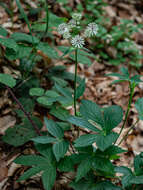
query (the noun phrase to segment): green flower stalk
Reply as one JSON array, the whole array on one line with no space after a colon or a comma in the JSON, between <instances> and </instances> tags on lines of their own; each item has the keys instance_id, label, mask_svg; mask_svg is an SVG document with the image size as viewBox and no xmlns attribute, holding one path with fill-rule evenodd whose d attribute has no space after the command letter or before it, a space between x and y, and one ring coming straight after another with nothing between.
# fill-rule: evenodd
<instances>
[{"instance_id":1,"label":"green flower stalk","mask_svg":"<svg viewBox=\"0 0 143 190\"><path fill-rule=\"evenodd\" d=\"M98 26L97 24L93 22L88 24L84 31L80 31L80 23L82 18L82 14L78 13L74 13L72 16L72 19L67 23L63 23L58 26L58 33L62 35L64 39L69 39L69 40L71 44L75 49L75 69L74 86L74 115L77 116L76 96L77 92L77 77L78 59L78 49L83 48L83 47L85 44L85 38L91 37L96 35L98 31Z\"/></svg>"}]
</instances>

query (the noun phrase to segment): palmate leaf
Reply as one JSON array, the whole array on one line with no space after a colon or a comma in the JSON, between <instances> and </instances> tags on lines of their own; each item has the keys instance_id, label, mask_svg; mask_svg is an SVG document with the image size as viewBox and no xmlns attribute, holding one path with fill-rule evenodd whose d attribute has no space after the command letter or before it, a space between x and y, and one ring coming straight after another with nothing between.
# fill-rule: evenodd
<instances>
[{"instance_id":1,"label":"palmate leaf","mask_svg":"<svg viewBox=\"0 0 143 190\"><path fill-rule=\"evenodd\" d=\"M93 134L86 134L88 135L83 135L79 137L79 138L75 140L75 145L73 146L78 147L83 147L91 145L95 142L98 136L99 135Z\"/></svg>"},{"instance_id":2,"label":"palmate leaf","mask_svg":"<svg viewBox=\"0 0 143 190\"><path fill-rule=\"evenodd\" d=\"M110 160L101 156L96 156L93 160L93 161L92 165L94 169L99 171L100 172L104 172L104 175L107 176L113 176L115 174L114 167L114 166Z\"/></svg>"},{"instance_id":3,"label":"palmate leaf","mask_svg":"<svg viewBox=\"0 0 143 190\"><path fill-rule=\"evenodd\" d=\"M44 89L42 88L31 88L29 92L30 95L33 96L42 96L44 93Z\"/></svg>"},{"instance_id":4,"label":"palmate leaf","mask_svg":"<svg viewBox=\"0 0 143 190\"><path fill-rule=\"evenodd\" d=\"M40 136L38 137L32 138L31 140L38 143L43 144L45 144L52 143L57 141L56 138L55 138L48 136Z\"/></svg>"},{"instance_id":5,"label":"palmate leaf","mask_svg":"<svg viewBox=\"0 0 143 190\"><path fill-rule=\"evenodd\" d=\"M33 167L26 171L18 180L18 181L25 180L38 173L42 171L42 179L45 190L51 190L54 184L54 182L56 178L56 168L53 163L53 166L52 163L54 162L50 162L54 160L51 160L47 157L36 155L27 155L25 156L21 156L15 159L14 163L21 164L27 166L33 166Z\"/></svg>"},{"instance_id":6,"label":"palmate leaf","mask_svg":"<svg viewBox=\"0 0 143 190\"><path fill-rule=\"evenodd\" d=\"M107 108L104 108L104 128L107 133L109 132L121 122L123 117L123 111L121 107L119 106L114 106L114 105Z\"/></svg>"},{"instance_id":7,"label":"palmate leaf","mask_svg":"<svg viewBox=\"0 0 143 190\"><path fill-rule=\"evenodd\" d=\"M80 112L84 118L88 119L86 120L91 120L97 123L102 126L103 126L104 121L103 120L102 113L100 107L95 103L91 101L87 100L82 100L82 105L80 107Z\"/></svg>"},{"instance_id":8,"label":"palmate leaf","mask_svg":"<svg viewBox=\"0 0 143 190\"><path fill-rule=\"evenodd\" d=\"M61 159L58 165L58 169L62 172L67 172L74 171L74 163L72 159L71 160L71 156L66 156L62 159Z\"/></svg>"},{"instance_id":9,"label":"palmate leaf","mask_svg":"<svg viewBox=\"0 0 143 190\"><path fill-rule=\"evenodd\" d=\"M37 155L24 155L26 156L21 156L15 159L14 162L18 164L21 164L27 166L40 165L44 165L48 164L48 163L47 159L41 156Z\"/></svg>"},{"instance_id":10,"label":"palmate leaf","mask_svg":"<svg viewBox=\"0 0 143 190\"><path fill-rule=\"evenodd\" d=\"M34 36L32 38L32 36L25 33L16 32L12 34L11 37L13 39L17 42L29 43L33 43L33 39L34 41L34 43L38 43L39 41L39 39Z\"/></svg>"},{"instance_id":11,"label":"palmate leaf","mask_svg":"<svg viewBox=\"0 0 143 190\"><path fill-rule=\"evenodd\" d=\"M112 133L108 134L107 136L105 136L98 134L96 140L96 144L101 151L103 151L112 145L113 141L114 143L116 139L117 139L118 135L117 133Z\"/></svg>"},{"instance_id":12,"label":"palmate leaf","mask_svg":"<svg viewBox=\"0 0 143 190\"><path fill-rule=\"evenodd\" d=\"M134 170L136 175L138 176L139 175L143 175L143 153L141 153L135 157L134 160Z\"/></svg>"},{"instance_id":13,"label":"palmate leaf","mask_svg":"<svg viewBox=\"0 0 143 190\"><path fill-rule=\"evenodd\" d=\"M26 180L35 175L41 171L46 167L44 166L36 166L38 167L33 167L29 169L25 172L24 173L21 177L20 175L20 178L16 181L20 182L18 181Z\"/></svg>"},{"instance_id":14,"label":"palmate leaf","mask_svg":"<svg viewBox=\"0 0 143 190\"><path fill-rule=\"evenodd\" d=\"M100 132L100 130L93 125L84 118L83 117L71 116L66 120L73 124L82 128L86 128L92 131L96 132Z\"/></svg>"},{"instance_id":15,"label":"palmate leaf","mask_svg":"<svg viewBox=\"0 0 143 190\"><path fill-rule=\"evenodd\" d=\"M1 83L5 85L11 87L9 88L13 88L16 84L16 81L11 75L7 74L1 74L0 72L0 83Z\"/></svg>"},{"instance_id":16,"label":"palmate leaf","mask_svg":"<svg viewBox=\"0 0 143 190\"><path fill-rule=\"evenodd\" d=\"M69 145L68 141L62 140L58 142L56 142L53 146L53 152L55 156L57 161L61 160L59 159L62 158L63 158L66 153L68 149Z\"/></svg>"},{"instance_id":17,"label":"palmate leaf","mask_svg":"<svg viewBox=\"0 0 143 190\"><path fill-rule=\"evenodd\" d=\"M102 181L104 182L100 182L96 184L93 188L90 189L92 190L123 190L121 188L113 184L109 181Z\"/></svg>"},{"instance_id":18,"label":"palmate leaf","mask_svg":"<svg viewBox=\"0 0 143 190\"><path fill-rule=\"evenodd\" d=\"M16 52L18 51L18 46L16 42L12 39L8 38L0 38L0 44L10 49L11 49Z\"/></svg>"},{"instance_id":19,"label":"palmate leaf","mask_svg":"<svg viewBox=\"0 0 143 190\"><path fill-rule=\"evenodd\" d=\"M49 120L45 117L44 119L46 127L47 127L49 133L55 137L60 138L62 138L64 135L64 130L63 132L62 128L58 127L60 126L56 124L57 123L52 120Z\"/></svg>"},{"instance_id":20,"label":"palmate leaf","mask_svg":"<svg viewBox=\"0 0 143 190\"><path fill-rule=\"evenodd\" d=\"M50 58L53 59L57 59L58 57L58 55L56 51L46 43L42 42L41 42L37 45L36 49L41 51Z\"/></svg>"},{"instance_id":21,"label":"palmate leaf","mask_svg":"<svg viewBox=\"0 0 143 190\"><path fill-rule=\"evenodd\" d=\"M76 181L77 182L78 181L88 173L92 167L92 158L89 157L87 158L80 163L77 170Z\"/></svg>"},{"instance_id":22,"label":"palmate leaf","mask_svg":"<svg viewBox=\"0 0 143 190\"><path fill-rule=\"evenodd\" d=\"M50 166L48 169L43 172L42 176L42 180L45 190L51 190L54 184L56 177L56 167L54 166Z\"/></svg>"},{"instance_id":23,"label":"palmate leaf","mask_svg":"<svg viewBox=\"0 0 143 190\"><path fill-rule=\"evenodd\" d=\"M23 124L19 125L16 125L12 128L8 128L6 131L5 135L3 137L4 142L5 142L12 145L18 147L16 146L20 146L22 145L30 140L32 140L30 139L37 136L37 135L33 127L29 121L30 120L24 119L23 120ZM34 117L32 118L39 128L39 130L42 126L42 123L41 122L38 118Z\"/></svg>"}]
</instances>

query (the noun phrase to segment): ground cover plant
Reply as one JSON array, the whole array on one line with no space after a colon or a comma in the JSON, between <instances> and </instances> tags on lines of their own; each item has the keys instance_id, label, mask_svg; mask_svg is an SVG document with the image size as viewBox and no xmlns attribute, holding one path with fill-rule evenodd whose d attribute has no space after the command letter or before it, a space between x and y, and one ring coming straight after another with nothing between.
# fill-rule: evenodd
<instances>
[{"instance_id":1,"label":"ground cover plant","mask_svg":"<svg viewBox=\"0 0 143 190\"><path fill-rule=\"evenodd\" d=\"M11 97L18 107L14 111L17 115L18 120L15 126L7 129L2 139L6 143L16 147L20 147L29 143L34 148L34 153L18 156L14 161L14 163L26 166L25 172L19 177L18 182L26 180L37 174L40 174L43 189L48 190L56 189L56 184L58 177L64 173L71 174L67 185L67 189L104 190L126 190L130 189L137 190L142 189L143 179L143 151L134 157L133 167L129 167L122 165L116 165L116 161L129 150L121 148L121 143L127 138L129 134L143 118L143 97L138 98L134 104L139 118L131 125L126 133L121 137L122 132L125 127L131 108L136 87L143 82L140 74L133 75L128 70L127 65L122 65L119 73L109 73L105 77L117 77L110 85L115 85L119 83L127 82L130 93L128 99L127 110L124 111L120 105L112 105L100 106L94 102L82 98L86 88L86 78L81 78L77 73L77 68L80 63L90 66L93 60L102 59L109 62L114 65L122 64L127 57L129 59L128 63L136 67L141 66L136 62L142 58L137 48L133 46L134 42L129 39L132 33L140 28L140 25L134 26L132 22L125 20L121 21L121 25L112 27L110 31L104 26L105 22L99 23L103 20L102 13L102 7L108 5L102 1L98 1L96 11L94 4L87 0L83 5L77 6L77 11L69 16L69 18L60 17L51 12L49 4L45 1L39 1L39 7L31 13L37 15L41 12L41 6L45 11L45 18L41 20L36 20L31 24L19 0L15 0L21 18L27 25L30 34L15 32L9 35L6 29L0 27L0 40L1 54L3 58L19 70L20 74L15 77L9 74L0 73L0 89L6 89ZM114 46L117 50L117 57L111 60L104 50L107 43L109 47ZM66 66L55 64L59 60L68 60L74 64L74 73L68 72ZM55 46L53 31L61 38L68 41L69 46ZM34 114L34 111L36 106L49 116L44 113L44 121ZM35 71L37 65L43 63L48 72L41 72ZM89 16L96 12L96 19ZM82 12L85 8L88 12L84 16ZM98 59L93 52L97 48ZM69 113L69 107L73 107L73 113ZM115 130L120 124L120 132ZM66 4L66 0L57 2ZM106 39L112 37L110 42ZM19 60L16 66L16 60ZM45 128L43 131L43 122ZM86 17L88 18L85 22Z\"/></svg>"}]
</instances>

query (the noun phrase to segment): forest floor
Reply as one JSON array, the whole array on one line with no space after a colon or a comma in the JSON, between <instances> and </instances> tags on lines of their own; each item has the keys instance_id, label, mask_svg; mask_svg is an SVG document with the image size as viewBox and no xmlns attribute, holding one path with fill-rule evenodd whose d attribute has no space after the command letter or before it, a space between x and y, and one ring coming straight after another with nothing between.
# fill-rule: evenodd
<instances>
[{"instance_id":1,"label":"forest floor","mask_svg":"<svg viewBox=\"0 0 143 190\"><path fill-rule=\"evenodd\" d=\"M97 61L93 60L93 64L89 67L79 64L78 69L78 74L82 77L86 77L86 89L84 95L84 99L86 99L94 101L101 106L114 105L114 104L122 106L125 111L127 108L129 97L129 92L128 83L125 82L114 85L111 85L112 80L113 82L114 77L107 77L104 75L113 72L119 72L121 65L115 67L111 65L98 63ZM42 189L42 185L39 176L35 176L25 182L15 182L18 178L23 172L25 169L25 167L13 163L13 160L22 153L33 153L32 144L28 143L20 147L14 147L5 143L0 139L0 190L38 190ZM118 20L122 18L126 19L130 19L138 23L143 24L143 10L139 7L143 6L143 1L130 1L130 4L128 1L114 0L110 1L108 1L108 6L104 8L107 16L111 18L114 22L112 23L118 22ZM125 142L120 145L129 151L126 153L117 162L118 165L131 166L133 163L133 156L143 151L143 121L140 121L134 130L133 129ZM6 129L15 126L17 120L16 116L13 112L13 107L14 107L12 98L9 95L7 90L2 90L0 93L0 137L4 136ZM0 24L7 29L9 33L16 32L22 32L29 33L28 29L25 23L19 22L19 16L18 10L15 3L12 5L16 7L14 9L13 26L10 18L5 9L0 6ZM137 112L135 109L134 104L132 104L130 113L124 131L123 129L122 137L129 128L137 119ZM143 31L141 28L140 32L136 33L133 37L135 42L139 45L143 54ZM1 72L9 74L11 73L11 69L8 64L1 57L0 62L0 68ZM135 93L133 99L134 103L138 98L143 96L143 84L142 84L135 88ZM143 67L139 69L129 66L129 71L134 74L138 74L143 75ZM56 64L66 65L69 72L74 72L74 64L70 64L60 61ZM60 8L56 6L52 9L55 12L60 9L60 14L63 16L68 14L64 7ZM73 11L76 3L81 3L80 0L70 0L70 5L73 6ZM67 40L61 40L57 39L56 41L58 45L63 45L67 44ZM64 184L66 180L66 176L62 176L57 182ZM27 0L30 5L36 7L35 1L31 1ZM65 187L61 185L61 189L67 189L65 185ZM12 68L15 73L20 71L15 70ZM115 130L119 131L120 126ZM143 61L141 59L141 63L143 66ZM43 119L44 114L40 117ZM113 53L114 49L110 52ZM5 2L9 3L8 0Z\"/></svg>"}]
</instances>

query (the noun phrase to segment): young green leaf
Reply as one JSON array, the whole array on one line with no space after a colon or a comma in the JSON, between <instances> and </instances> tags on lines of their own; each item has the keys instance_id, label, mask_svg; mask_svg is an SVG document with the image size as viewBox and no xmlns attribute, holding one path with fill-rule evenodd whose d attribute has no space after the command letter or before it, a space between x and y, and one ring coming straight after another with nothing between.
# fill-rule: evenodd
<instances>
[{"instance_id":1,"label":"young green leaf","mask_svg":"<svg viewBox=\"0 0 143 190\"><path fill-rule=\"evenodd\" d=\"M59 161L61 157L62 158L63 158L67 151L69 146L69 143L67 141L61 140L63 141L56 142L53 146L53 152L55 156L57 161Z\"/></svg>"},{"instance_id":2,"label":"young green leaf","mask_svg":"<svg viewBox=\"0 0 143 190\"><path fill-rule=\"evenodd\" d=\"M11 49L15 52L19 51L18 50L18 46L16 42L12 39L8 38L0 38L0 44L1 44L7 48Z\"/></svg>"},{"instance_id":3,"label":"young green leaf","mask_svg":"<svg viewBox=\"0 0 143 190\"><path fill-rule=\"evenodd\" d=\"M66 120L69 122L73 124L82 128L86 128L92 131L96 132L100 132L100 130L98 128L97 129L95 125L93 125L88 121L84 118L83 117L71 116Z\"/></svg>"},{"instance_id":4,"label":"young green leaf","mask_svg":"<svg viewBox=\"0 0 143 190\"><path fill-rule=\"evenodd\" d=\"M56 138L51 137L47 136L40 136L38 137L32 138L31 140L38 143L42 144L46 144L53 143L57 141Z\"/></svg>"},{"instance_id":5,"label":"young green leaf","mask_svg":"<svg viewBox=\"0 0 143 190\"><path fill-rule=\"evenodd\" d=\"M44 89L42 88L31 88L29 92L30 95L33 96L42 96L44 93Z\"/></svg>"},{"instance_id":6,"label":"young green leaf","mask_svg":"<svg viewBox=\"0 0 143 190\"><path fill-rule=\"evenodd\" d=\"M115 143L116 138L117 140L118 134L116 133L112 133L114 132L111 133L106 136L104 136L100 134L98 134L96 140L96 144L101 151L106 151L104 150L111 146L114 141Z\"/></svg>"},{"instance_id":7,"label":"young green leaf","mask_svg":"<svg viewBox=\"0 0 143 190\"><path fill-rule=\"evenodd\" d=\"M56 179L56 168L54 166L50 166L48 169L43 172L42 176L42 180L45 190L51 190L53 186Z\"/></svg>"},{"instance_id":8,"label":"young green leaf","mask_svg":"<svg viewBox=\"0 0 143 190\"><path fill-rule=\"evenodd\" d=\"M139 175L143 175L143 153L141 153L135 157L134 160L134 170L136 175L138 176Z\"/></svg>"},{"instance_id":9,"label":"young green leaf","mask_svg":"<svg viewBox=\"0 0 143 190\"><path fill-rule=\"evenodd\" d=\"M47 128L49 133L55 137L60 138L62 138L64 135L64 131L56 124L57 123L52 120L48 120L47 118L44 118L45 124Z\"/></svg>"},{"instance_id":10,"label":"young green leaf","mask_svg":"<svg viewBox=\"0 0 143 190\"><path fill-rule=\"evenodd\" d=\"M92 188L90 189L92 190L123 190L121 188L113 184L109 181L103 181L98 183Z\"/></svg>"},{"instance_id":11,"label":"young green leaf","mask_svg":"<svg viewBox=\"0 0 143 190\"><path fill-rule=\"evenodd\" d=\"M103 115L99 106L95 103L91 101L87 100L82 100L82 105L80 107L80 112L84 118L85 117L87 120L91 120L95 122L96 123L100 124L102 127L104 122L103 119Z\"/></svg>"},{"instance_id":12,"label":"young green leaf","mask_svg":"<svg viewBox=\"0 0 143 190\"><path fill-rule=\"evenodd\" d=\"M25 172L24 173L21 177L20 175L20 179L19 177L18 182L24 180L26 180L35 175L38 173L41 173L39 172L45 168L45 166L35 166L37 167L33 167L29 169Z\"/></svg>"},{"instance_id":13,"label":"young green leaf","mask_svg":"<svg viewBox=\"0 0 143 190\"><path fill-rule=\"evenodd\" d=\"M83 147L91 145L95 142L98 136L99 135L93 134L86 134L88 135L83 135L79 137L79 138L75 140L75 145L73 146L78 147Z\"/></svg>"},{"instance_id":14,"label":"young green leaf","mask_svg":"<svg viewBox=\"0 0 143 190\"><path fill-rule=\"evenodd\" d=\"M81 162L78 167L77 172L76 179L76 183L78 181L88 173L92 167L92 159L91 158L87 158Z\"/></svg>"},{"instance_id":15,"label":"young green leaf","mask_svg":"<svg viewBox=\"0 0 143 190\"><path fill-rule=\"evenodd\" d=\"M24 155L26 156L21 156L15 159L14 161L15 163L27 166L39 165L44 164L42 165L46 164L44 165L48 164L47 159L41 156L37 155Z\"/></svg>"},{"instance_id":16,"label":"young green leaf","mask_svg":"<svg viewBox=\"0 0 143 190\"><path fill-rule=\"evenodd\" d=\"M122 121L123 115L123 111L121 107L119 106L113 106L115 105L111 106L106 108L104 108L104 129L107 133L109 132L114 128Z\"/></svg>"},{"instance_id":17,"label":"young green leaf","mask_svg":"<svg viewBox=\"0 0 143 190\"><path fill-rule=\"evenodd\" d=\"M62 172L67 172L74 171L74 163L71 158L70 156L66 156L62 159L61 159L58 165L58 169Z\"/></svg>"},{"instance_id":18,"label":"young green leaf","mask_svg":"<svg viewBox=\"0 0 143 190\"><path fill-rule=\"evenodd\" d=\"M13 88L16 84L16 81L11 75L7 74L1 74L0 72L0 83L1 83L5 85L11 87L9 88Z\"/></svg>"}]
</instances>

